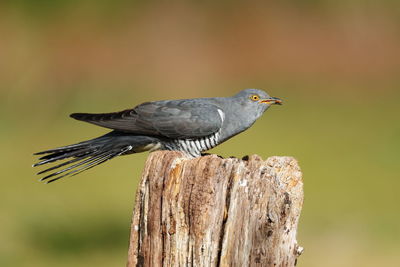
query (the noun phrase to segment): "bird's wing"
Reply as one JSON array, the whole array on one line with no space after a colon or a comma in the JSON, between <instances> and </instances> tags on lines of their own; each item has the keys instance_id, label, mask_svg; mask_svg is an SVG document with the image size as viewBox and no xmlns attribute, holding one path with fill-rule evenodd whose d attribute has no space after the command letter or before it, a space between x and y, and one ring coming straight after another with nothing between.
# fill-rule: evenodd
<instances>
[{"instance_id":1,"label":"bird's wing","mask_svg":"<svg viewBox=\"0 0 400 267\"><path fill-rule=\"evenodd\" d=\"M75 113L70 115L72 118L115 130L137 134L153 135L171 138L195 138L207 136L216 132L221 128L224 117L223 112L215 105L199 101L187 100L170 101L148 102L131 109L113 113L94 114L82 113Z\"/></svg>"}]
</instances>

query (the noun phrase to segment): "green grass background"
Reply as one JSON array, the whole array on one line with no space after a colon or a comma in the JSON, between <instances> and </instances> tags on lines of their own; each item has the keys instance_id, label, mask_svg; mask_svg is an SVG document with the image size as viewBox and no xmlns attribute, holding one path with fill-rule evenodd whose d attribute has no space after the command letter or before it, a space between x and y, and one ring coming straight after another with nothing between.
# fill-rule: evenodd
<instances>
[{"instance_id":1,"label":"green grass background","mask_svg":"<svg viewBox=\"0 0 400 267\"><path fill-rule=\"evenodd\" d=\"M274 106L249 130L210 151L228 157L258 154L265 158L274 155L288 155L297 158L304 174L305 201L299 227L298 242L306 248L297 266L398 266L400 259L399 189L400 185L400 104L399 39L396 34L399 30L394 1L382 1L379 9L357 1L343 1L334 4L329 1L309 1L301 7L287 0L283 6L234 3L215 6L209 3L175 4L171 7L157 2L129 4L123 1L97 3L89 1L67 3L63 1L5 1L1 6L0 33L5 37L0 43L0 141L1 146L0 223L0 266L123 266L126 261L130 222L136 188L146 157L146 153L118 158L82 174L50 185L40 184L31 166L35 161L34 152L91 138L103 134L106 130L69 119L68 114L74 112L102 112L122 110L145 101L166 99L231 95L246 87L262 88L285 101L283 106ZM323 42L326 32L314 29L321 23L333 32L329 42L342 44L340 38L349 33L360 47L343 49L348 56L338 59L328 53L335 51L340 55L342 51ZM254 37L262 34L254 29L271 29L272 36L283 41L270 47L254 46ZM285 19L274 17L264 22L260 13L256 16L257 25L252 19L240 17L243 7L246 15L261 9L286 15ZM298 43L291 43L297 30L306 30L296 40L303 44L316 46L296 51ZM277 56L278 60L270 59L265 62L257 57L260 50ZM289 50L303 56L300 63L285 54ZM295 26L300 20L303 24L291 32L282 22ZM347 31L346 20L352 28L356 20L358 26ZM309 23L309 13L319 23ZM211 22L195 16L211 16ZM148 43L137 44L143 37ZM246 35L243 41L236 33ZM291 45L286 51L281 44ZM280 36L281 31L288 35Z\"/></svg>"}]
</instances>

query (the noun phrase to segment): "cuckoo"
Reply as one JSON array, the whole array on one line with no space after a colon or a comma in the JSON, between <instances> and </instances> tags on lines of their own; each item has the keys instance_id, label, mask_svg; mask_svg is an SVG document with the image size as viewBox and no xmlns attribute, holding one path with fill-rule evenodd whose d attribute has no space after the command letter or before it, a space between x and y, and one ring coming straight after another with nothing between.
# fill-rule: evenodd
<instances>
[{"instance_id":1,"label":"cuckoo","mask_svg":"<svg viewBox=\"0 0 400 267\"><path fill-rule=\"evenodd\" d=\"M62 160L63 162L39 172L39 175L47 173L40 181L52 182L67 176L72 176L87 170L115 157L146 151L165 150L174 150L181 151L192 157L200 157L201 153L216 146L251 127L260 116L273 104L282 104L282 100L278 98L269 96L266 92L256 89L246 89L231 97L202 98L146 102L133 108L118 112L93 114L85 113L74 113L69 116L75 119L111 129L109 133L93 139L70 145L35 153L34 155L41 155L39 162L33 165L34 167Z\"/></svg>"}]
</instances>

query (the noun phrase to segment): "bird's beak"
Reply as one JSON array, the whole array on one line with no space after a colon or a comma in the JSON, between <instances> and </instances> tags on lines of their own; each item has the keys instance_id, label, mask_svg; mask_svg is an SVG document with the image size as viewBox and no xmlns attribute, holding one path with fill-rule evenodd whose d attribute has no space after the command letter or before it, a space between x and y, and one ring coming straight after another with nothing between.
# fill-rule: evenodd
<instances>
[{"instance_id":1,"label":"bird's beak","mask_svg":"<svg viewBox=\"0 0 400 267\"><path fill-rule=\"evenodd\" d=\"M282 105L282 100L278 98L274 97L270 97L270 98L260 100L260 104L261 103L271 104L269 105L274 104Z\"/></svg>"}]
</instances>

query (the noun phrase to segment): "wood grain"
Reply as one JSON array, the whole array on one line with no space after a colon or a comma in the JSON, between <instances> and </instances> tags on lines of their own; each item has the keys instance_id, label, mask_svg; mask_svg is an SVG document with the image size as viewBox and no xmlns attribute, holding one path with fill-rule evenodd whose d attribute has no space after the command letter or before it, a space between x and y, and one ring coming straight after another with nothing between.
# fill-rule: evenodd
<instances>
[{"instance_id":1,"label":"wood grain","mask_svg":"<svg viewBox=\"0 0 400 267\"><path fill-rule=\"evenodd\" d=\"M297 226L303 202L303 191L302 174L296 160L290 157L270 157L265 161L255 155L243 159L231 158L224 159L214 155L192 159L179 152L169 151L159 151L149 154L137 192L132 222L127 267L138 266L294 266L303 249L298 246L296 239Z\"/></svg>"}]
</instances>

